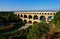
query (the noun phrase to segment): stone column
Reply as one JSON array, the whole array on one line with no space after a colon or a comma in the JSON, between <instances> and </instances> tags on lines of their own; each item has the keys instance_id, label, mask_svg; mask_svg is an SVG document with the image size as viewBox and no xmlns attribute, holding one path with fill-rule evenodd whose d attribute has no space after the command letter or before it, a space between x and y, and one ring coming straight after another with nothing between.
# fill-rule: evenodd
<instances>
[{"instance_id":1,"label":"stone column","mask_svg":"<svg viewBox=\"0 0 60 39\"><path fill-rule=\"evenodd\" d=\"M40 20L40 16L38 14L38 20Z\"/></svg>"},{"instance_id":2,"label":"stone column","mask_svg":"<svg viewBox=\"0 0 60 39\"><path fill-rule=\"evenodd\" d=\"M32 15L32 20L34 20L33 17L34 19L34 15Z\"/></svg>"},{"instance_id":3,"label":"stone column","mask_svg":"<svg viewBox=\"0 0 60 39\"><path fill-rule=\"evenodd\" d=\"M27 13L27 19L29 19L29 15Z\"/></svg>"},{"instance_id":4,"label":"stone column","mask_svg":"<svg viewBox=\"0 0 60 39\"><path fill-rule=\"evenodd\" d=\"M23 17L21 18L24 18L24 14L22 14Z\"/></svg>"},{"instance_id":5,"label":"stone column","mask_svg":"<svg viewBox=\"0 0 60 39\"><path fill-rule=\"evenodd\" d=\"M40 22L40 15L38 15L38 22Z\"/></svg>"},{"instance_id":6,"label":"stone column","mask_svg":"<svg viewBox=\"0 0 60 39\"><path fill-rule=\"evenodd\" d=\"M29 18L27 14L26 13L27 17L27 25L29 20L28 18Z\"/></svg>"},{"instance_id":7,"label":"stone column","mask_svg":"<svg viewBox=\"0 0 60 39\"><path fill-rule=\"evenodd\" d=\"M48 16L45 16L46 20L46 23L48 23Z\"/></svg>"}]
</instances>

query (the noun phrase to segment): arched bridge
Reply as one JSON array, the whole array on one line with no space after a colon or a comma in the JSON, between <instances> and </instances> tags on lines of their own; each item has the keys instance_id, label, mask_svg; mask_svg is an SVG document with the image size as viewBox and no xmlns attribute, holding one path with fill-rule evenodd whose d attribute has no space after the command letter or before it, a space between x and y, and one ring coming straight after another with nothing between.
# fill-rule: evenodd
<instances>
[{"instance_id":1,"label":"arched bridge","mask_svg":"<svg viewBox=\"0 0 60 39\"><path fill-rule=\"evenodd\" d=\"M53 16L57 13L55 12L14 12L14 14L18 15L25 23L33 25L34 24L38 22L45 21L43 22L49 23L49 21L50 21L55 17Z\"/></svg>"}]
</instances>

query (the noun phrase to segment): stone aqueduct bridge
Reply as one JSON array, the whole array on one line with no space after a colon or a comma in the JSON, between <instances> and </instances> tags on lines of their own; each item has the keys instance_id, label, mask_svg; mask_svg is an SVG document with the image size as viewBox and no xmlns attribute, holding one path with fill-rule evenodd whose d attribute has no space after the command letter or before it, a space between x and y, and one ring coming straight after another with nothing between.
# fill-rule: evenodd
<instances>
[{"instance_id":1,"label":"stone aqueduct bridge","mask_svg":"<svg viewBox=\"0 0 60 39\"><path fill-rule=\"evenodd\" d=\"M46 23L50 23L48 22L50 21L55 17L53 16L57 13L55 12L15 12L13 13L17 15L27 24L32 25L38 22L45 21Z\"/></svg>"}]
</instances>

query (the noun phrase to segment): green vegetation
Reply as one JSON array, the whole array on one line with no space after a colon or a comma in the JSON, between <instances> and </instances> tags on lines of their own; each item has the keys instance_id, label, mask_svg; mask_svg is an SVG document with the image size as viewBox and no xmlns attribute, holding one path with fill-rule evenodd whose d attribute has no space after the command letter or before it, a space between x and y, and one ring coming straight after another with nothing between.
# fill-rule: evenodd
<instances>
[{"instance_id":1,"label":"green vegetation","mask_svg":"<svg viewBox=\"0 0 60 39\"><path fill-rule=\"evenodd\" d=\"M18 17L20 16L15 15L14 12L0 12L0 34L7 34L5 33L10 32L16 30L24 25L23 21Z\"/></svg>"},{"instance_id":2,"label":"green vegetation","mask_svg":"<svg viewBox=\"0 0 60 39\"><path fill-rule=\"evenodd\" d=\"M4 35L0 35L0 39L27 39L27 35L29 31L31 28L31 26L26 29L18 30L11 32L8 33Z\"/></svg>"},{"instance_id":3,"label":"green vegetation","mask_svg":"<svg viewBox=\"0 0 60 39\"><path fill-rule=\"evenodd\" d=\"M0 35L0 39L47 39L49 38L52 39L52 37L51 36L55 34L55 32L57 32L58 30L60 30L60 11L57 12L56 15L54 16L54 19L51 20L50 23L41 22L29 27L27 29L18 30L14 27L16 30L12 32L9 32L10 33L4 34L4 35ZM19 16L15 15L13 13L10 13L10 15L7 15L8 13L5 15L4 14L3 15L0 13L0 22L1 22L0 24L4 24L6 26L4 23L11 25L12 24L13 26L20 26L19 28L23 25L25 24L22 24L24 22L20 21L20 19ZM3 23L3 18L5 18ZM15 25L14 23L16 23ZM6 21L5 20L6 19ZM21 23L22 22L22 23ZM18 23L18 24L17 24ZM18 27L17 27L18 28ZM60 32L60 31L59 31ZM49 37L50 36L50 37Z\"/></svg>"},{"instance_id":4,"label":"green vegetation","mask_svg":"<svg viewBox=\"0 0 60 39\"><path fill-rule=\"evenodd\" d=\"M40 39L41 37L41 39L45 36L46 39L46 35L47 36L50 29L49 30L49 25L46 23L42 22L40 23L35 24L37 25L32 26L32 27L29 31L28 35L27 36L28 39Z\"/></svg>"},{"instance_id":5,"label":"green vegetation","mask_svg":"<svg viewBox=\"0 0 60 39\"><path fill-rule=\"evenodd\" d=\"M59 10L56 14L55 16L54 14L54 19L50 22L51 26L53 26L58 29L60 28L60 12Z\"/></svg>"}]
</instances>

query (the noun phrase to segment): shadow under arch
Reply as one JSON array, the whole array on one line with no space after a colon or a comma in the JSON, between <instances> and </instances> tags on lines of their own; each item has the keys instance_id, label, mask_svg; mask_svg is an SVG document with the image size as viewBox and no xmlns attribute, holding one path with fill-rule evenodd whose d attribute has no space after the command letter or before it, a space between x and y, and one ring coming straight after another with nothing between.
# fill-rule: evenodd
<instances>
[{"instance_id":1,"label":"shadow under arch","mask_svg":"<svg viewBox=\"0 0 60 39\"><path fill-rule=\"evenodd\" d=\"M35 21L34 20L33 25L39 22Z\"/></svg>"},{"instance_id":2,"label":"shadow under arch","mask_svg":"<svg viewBox=\"0 0 60 39\"><path fill-rule=\"evenodd\" d=\"M24 18L27 18L27 15L24 15Z\"/></svg>"},{"instance_id":3,"label":"shadow under arch","mask_svg":"<svg viewBox=\"0 0 60 39\"><path fill-rule=\"evenodd\" d=\"M20 19L20 21L23 21L23 19Z\"/></svg>"},{"instance_id":4,"label":"shadow under arch","mask_svg":"<svg viewBox=\"0 0 60 39\"><path fill-rule=\"evenodd\" d=\"M38 19L38 16L36 15L34 15L33 19L36 20Z\"/></svg>"},{"instance_id":5,"label":"shadow under arch","mask_svg":"<svg viewBox=\"0 0 60 39\"><path fill-rule=\"evenodd\" d=\"M22 13L20 16L23 17Z\"/></svg>"},{"instance_id":6,"label":"shadow under arch","mask_svg":"<svg viewBox=\"0 0 60 39\"><path fill-rule=\"evenodd\" d=\"M28 24L32 24L32 21L30 20L29 19Z\"/></svg>"},{"instance_id":7,"label":"shadow under arch","mask_svg":"<svg viewBox=\"0 0 60 39\"><path fill-rule=\"evenodd\" d=\"M53 16L48 16L48 22L51 21Z\"/></svg>"},{"instance_id":8,"label":"shadow under arch","mask_svg":"<svg viewBox=\"0 0 60 39\"><path fill-rule=\"evenodd\" d=\"M25 25L27 22L26 18L24 21Z\"/></svg>"},{"instance_id":9,"label":"shadow under arch","mask_svg":"<svg viewBox=\"0 0 60 39\"><path fill-rule=\"evenodd\" d=\"M46 22L46 20L45 16L40 16L40 20L44 22Z\"/></svg>"},{"instance_id":10,"label":"shadow under arch","mask_svg":"<svg viewBox=\"0 0 60 39\"><path fill-rule=\"evenodd\" d=\"M32 16L31 15L28 16L30 20L31 18L32 20Z\"/></svg>"}]
</instances>

